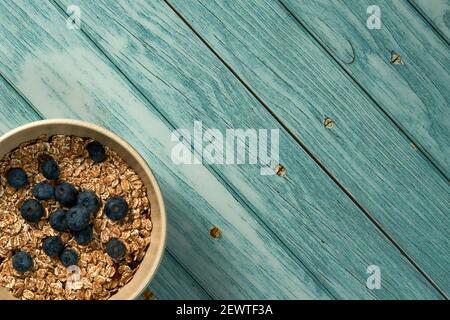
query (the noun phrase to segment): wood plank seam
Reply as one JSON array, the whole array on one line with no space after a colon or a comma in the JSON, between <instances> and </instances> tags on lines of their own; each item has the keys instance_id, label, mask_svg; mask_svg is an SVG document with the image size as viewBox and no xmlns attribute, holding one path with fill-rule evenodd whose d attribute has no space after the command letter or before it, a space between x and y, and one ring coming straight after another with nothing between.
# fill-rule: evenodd
<instances>
[{"instance_id":1,"label":"wood plank seam","mask_svg":"<svg viewBox=\"0 0 450 320\"><path fill-rule=\"evenodd\" d=\"M302 260L301 257L292 250L289 247L269 226L257 213L254 207L245 198L240 196L238 192L236 192L231 183L212 167L208 166L211 172L226 188L240 203L252 213L255 218L272 236L275 241L279 245L296 259L303 269L305 269L311 277L315 279L322 284L324 288L329 294L329 295L335 299L337 299L336 295L317 277L315 273L310 270Z\"/></svg>"},{"instance_id":2,"label":"wood plank seam","mask_svg":"<svg viewBox=\"0 0 450 320\"><path fill-rule=\"evenodd\" d=\"M304 29L329 56L333 60L338 64L341 69L355 84L368 98L377 108L383 115L387 117L404 136L412 143L416 146L419 152L433 167L446 181L450 181L450 177L448 177L442 169L433 158L431 154L422 146L420 142L415 140L410 133L387 112L369 92L365 89L363 85L359 83L355 77L348 72L342 65L343 62L336 58L328 46L323 43L316 34L309 26L290 10L286 4L281 0L277 0L285 11ZM349 42L351 46L351 42L349 41Z\"/></svg>"},{"instance_id":3,"label":"wood plank seam","mask_svg":"<svg viewBox=\"0 0 450 320\"><path fill-rule=\"evenodd\" d=\"M297 262L307 273L311 277L317 281L328 294L335 299L338 298L329 289L326 284L317 277L315 273L310 270L302 261L279 237L267 224L266 222L262 220L252 207L249 206L248 202L243 199L235 191L229 182L224 179L213 166L205 166L218 180L222 182L226 189L232 193L235 198L240 202L243 207L247 209L269 234L282 248L293 256ZM148 108L147 102L158 114L168 126L174 130L178 129L153 105L153 104L130 78L116 65L114 61L104 49L95 41L91 37L83 28L79 28L82 33L99 51L111 64L117 73L122 77L136 90L138 94L145 102L146 107ZM69 16L56 0L52 0L48 1L54 6L57 11L65 17ZM197 278L195 278L193 274L189 272L190 275L201 288L211 296L211 295L200 283ZM142 41L133 35L138 41L142 42ZM131 34L126 28L123 28ZM176 257L173 253L172 257Z\"/></svg>"},{"instance_id":4,"label":"wood plank seam","mask_svg":"<svg viewBox=\"0 0 450 320\"><path fill-rule=\"evenodd\" d=\"M449 45L449 41L439 28L437 28L433 21L415 4L410 0L406 0L409 4L418 14L430 27L439 38L447 45Z\"/></svg>"},{"instance_id":5,"label":"wood plank seam","mask_svg":"<svg viewBox=\"0 0 450 320\"><path fill-rule=\"evenodd\" d=\"M104 59L103 61L104 57L102 57L103 62L104 61L106 65L107 61L105 60ZM108 64L109 69L111 67L109 63ZM113 68L112 71L112 72L116 72ZM115 117L116 117L116 115L112 115ZM98 52L95 53L98 54ZM136 93L134 92L133 92L134 94ZM58 12L57 14L59 15Z\"/></svg>"},{"instance_id":6,"label":"wood plank seam","mask_svg":"<svg viewBox=\"0 0 450 320\"><path fill-rule=\"evenodd\" d=\"M437 285L418 265L394 239L385 231L380 223L360 204L358 202L353 196L315 156L309 150L306 146L283 122L271 109L237 73L220 55L193 27L176 9L168 0L164 0L183 21L200 39L217 57L236 77L246 88L274 117L285 129L302 147L307 153L321 168L345 193L369 219L393 244L400 252L444 297L448 298L444 292ZM279 0L281 5L295 18L296 18L283 3ZM376 103L376 101L367 93L368 97ZM441 170L436 167L441 174L445 176ZM320 45L321 42L312 35ZM334 58L327 50L328 54Z\"/></svg>"},{"instance_id":7,"label":"wood plank seam","mask_svg":"<svg viewBox=\"0 0 450 320\"><path fill-rule=\"evenodd\" d=\"M4 74L0 71L0 78L4 80L5 83L10 86L12 90L16 92L19 97L24 101L39 118L44 119L44 117L40 111L27 99L19 89L14 86L12 82L7 79Z\"/></svg>"},{"instance_id":8,"label":"wood plank seam","mask_svg":"<svg viewBox=\"0 0 450 320\"><path fill-rule=\"evenodd\" d=\"M448 299L447 295L445 293L433 280L407 253L398 243L371 214L366 208L360 204L357 200L337 179L308 148L296 134L286 125L256 93L220 55L187 20L168 0L163 0L197 36L213 53L232 73L243 85L258 101L265 109L267 109L277 121L283 127L311 158L333 181L351 200L377 228L399 251L413 266L421 275L425 277L430 284L444 297ZM421 153L446 180L449 180L442 171L422 152ZM297 18L285 7L283 3L279 0L281 5L297 20ZM403 132L401 128L396 125L400 130L407 138L407 139L413 142L408 135ZM369 98L376 103L376 101L362 88ZM313 35L311 36L323 47L318 39ZM335 60L328 50L324 48L331 57ZM357 83L353 77L351 78Z\"/></svg>"},{"instance_id":9,"label":"wood plank seam","mask_svg":"<svg viewBox=\"0 0 450 320\"><path fill-rule=\"evenodd\" d=\"M114 59L115 59L124 71L126 70L127 74L133 79L137 79L134 77L133 78L133 73L130 74L128 69L127 68L127 63L123 64L122 61L123 60L116 60L118 59L117 55L115 55L108 50L111 54L113 54ZM44 110L46 110L45 103L45 101L44 101L40 103L38 99L36 106L37 105L44 113ZM93 38L97 41L99 41L100 38L100 44L102 44L103 43L101 39L103 38L103 34L102 33L102 37L96 37L95 33L94 34L90 33ZM178 22L177 23L177 27L180 28L182 24L177 21L174 19L174 15L172 13L172 19L169 20L173 23L176 22ZM88 46L92 52L96 51L95 48L91 47L89 43L87 43L84 41L81 42L86 46L87 44ZM52 108L53 108L54 112L53 113L55 112L59 114L63 114L66 113L62 111L58 113L55 108L57 107L55 106L53 106L53 107L48 109L48 110L52 110ZM27 92L26 87L24 87L20 86L20 82L18 87L22 90L25 90L22 92L26 93ZM46 27L45 27L47 23L47 22L44 21L44 22L41 21L42 24L43 22L43 26L41 26L45 31ZM61 77L61 74L58 73L58 69L56 68L57 69L52 71L57 74L55 75ZM94 26L94 30L97 30L97 26L95 23L96 21L94 17L93 24ZM202 50L200 51L204 51L206 53L204 50L205 50L198 41L196 41L196 45L200 45ZM191 35L185 32L183 34L184 37L189 36L187 37L192 37ZM34 102L34 96L32 96L28 95L28 98L32 101ZM70 58L71 53L69 52L65 52L64 54L69 56ZM111 70L110 75L111 75L116 72L112 69L109 70ZM109 48L108 45L103 44L104 49L105 48ZM16 77L12 76L12 80L16 81ZM108 23L113 24L114 24L114 19ZM109 40L111 40L111 35L114 37L114 33L113 33L110 35ZM221 71L223 72L227 71L225 69L221 68ZM128 90L135 91L131 88L128 88ZM255 107L258 107L258 105L259 104L255 103ZM214 56L211 60L210 62L213 62L214 58ZM63 104L59 103L61 104L59 105L63 105L66 101L63 101ZM50 112L49 116L53 115L52 114L52 112ZM289 146L294 147L293 143ZM238 86L237 86L233 89L238 89ZM117 116L117 114L113 116L116 118ZM369 226L369 222L365 225ZM117 28L116 31L117 31L121 28ZM70 38L69 36L69 40L74 40ZM11 70L7 68L7 71L8 69L11 73ZM264 111L266 118L267 116L267 115ZM142 70L144 73L145 75L145 72L146 71ZM138 10L139 12L139 8L135 8ZM54 17L53 15L53 18L57 18L59 17ZM108 20L112 18L110 16ZM144 90L147 94L148 95L147 91ZM143 111L145 110L141 109L139 110ZM201 276L201 272L199 276L200 278ZM61 108L64 110L65 107ZM160 8L164 10L166 9L162 8ZM185 29L184 26L183 27L183 29ZM86 29L90 31L92 30ZM109 64L108 62L108 66L109 68ZM138 96L138 100L140 100L139 98ZM120 119L122 118L118 118L116 119ZM273 190L271 191L275 191L277 190ZM359 219L357 220L361 220L363 219ZM195 274L199 274L198 272ZM78 37L77 37L77 38L82 39ZM20 37L19 39L16 40L20 40ZM115 76L118 78L120 77ZM243 91L245 90L240 89ZM177 29L172 30L173 31ZM98 53L95 54L98 55ZM103 60L103 59L104 58L100 59ZM14 65L14 64L15 63L11 64ZM44 72L46 71L44 70L43 70ZM140 87L141 89L143 88L141 87ZM50 97L49 97L50 99L52 98ZM158 105L157 102L156 105ZM75 114L77 114L76 111ZM173 119L170 117L169 117L169 118ZM151 10L150 13L151 15ZM84 79L87 80L89 79ZM54 92L49 92L52 93ZM318 173L320 172L315 172ZM187 264L190 265L192 264ZM324 277L326 278L325 275ZM29 9L31 8L27 8ZM31 10L27 10L29 11ZM103 13L105 13L104 11ZM108 16L107 14L106 16ZM129 24L128 26L130 26ZM96 32L98 31L94 31ZM82 37L82 35L80 36ZM130 38L129 40L131 40ZM7 56L6 58L8 58ZM127 59L126 61L128 61ZM231 76L230 78L232 78ZM88 80L87 82L89 82ZM70 100L69 103L70 104ZM69 106L70 109L70 105ZM104 108L103 110L105 110ZM256 110L258 110L257 108ZM346 202L348 202L347 200ZM261 212L260 210L259 212ZM177 252L176 250L175 252ZM181 254L180 256L182 256ZM25 25L26 27L26 24ZM50 35L51 37L51 34ZM93 49L95 50L92 50ZM44 59L45 61L45 58ZM93 74L92 75L93 77ZM63 78L64 80L64 77ZM51 91L51 88L50 89ZM140 103L141 105L141 102ZM267 238L266 239L267 241ZM184 259L183 260L184 262Z\"/></svg>"},{"instance_id":10,"label":"wood plank seam","mask_svg":"<svg viewBox=\"0 0 450 320\"><path fill-rule=\"evenodd\" d=\"M216 297L204 287L202 286L196 278L181 261L167 248L166 249L166 254L170 255L177 264L184 270L185 270L189 277L204 291L206 295L210 297L212 299L216 299Z\"/></svg>"},{"instance_id":11,"label":"wood plank seam","mask_svg":"<svg viewBox=\"0 0 450 320\"><path fill-rule=\"evenodd\" d=\"M308 273L312 277L318 282L322 284L323 287L330 295L336 299L336 297L327 287L302 261L279 237L267 224L266 222L261 219L254 209L248 203L248 202L239 195L235 191L230 183L224 179L222 175L212 166L205 166L218 180L222 182L227 189L255 218L273 238L276 242L282 246L285 251L289 252ZM152 103L123 71L115 64L113 60L102 47L98 44L81 28L80 30L98 49L110 62L115 68L138 92L143 99L148 102L169 127L175 130L176 128ZM56 8L56 9L66 17L68 16L55 0L49 0ZM137 38L122 25L120 25L142 43L141 39ZM196 282L200 285L196 278ZM205 288L201 288L207 292ZM121 23L116 21L119 25Z\"/></svg>"},{"instance_id":12,"label":"wood plank seam","mask_svg":"<svg viewBox=\"0 0 450 320\"><path fill-rule=\"evenodd\" d=\"M14 86L8 78L6 78L4 74L0 71L0 76L4 81L15 92L36 115L36 116L44 121L45 117L40 112L23 94L19 89ZM204 291L206 295L213 299L214 297L207 289L202 286L199 282L192 274L176 257L171 251L169 248L166 248L166 254L170 255L179 265L182 269L186 271L186 272L195 283Z\"/></svg>"}]
</instances>

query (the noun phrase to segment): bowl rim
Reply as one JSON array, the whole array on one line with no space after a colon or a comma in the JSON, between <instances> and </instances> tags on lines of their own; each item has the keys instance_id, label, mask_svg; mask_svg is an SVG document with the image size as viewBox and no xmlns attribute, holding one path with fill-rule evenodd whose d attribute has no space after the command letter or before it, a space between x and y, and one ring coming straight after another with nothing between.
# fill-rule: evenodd
<instances>
[{"instance_id":1,"label":"bowl rim","mask_svg":"<svg viewBox=\"0 0 450 320\"><path fill-rule=\"evenodd\" d=\"M150 181L153 194L156 198L155 200L158 204L160 217L159 221L160 233L160 239L158 247L156 249L154 262L145 278L137 286L134 294L130 299L136 299L148 286L156 274L162 262L162 259L165 251L167 238L167 215L163 198L159 184L149 164L134 147L117 134L105 128L95 124L77 119L59 118L47 119L35 121L22 125L12 129L0 136L0 144L9 138L22 132L33 128L51 125L62 125L62 124L81 127L95 131L113 141L129 152L132 157L144 171ZM113 300L117 293L109 298Z\"/></svg>"}]
</instances>

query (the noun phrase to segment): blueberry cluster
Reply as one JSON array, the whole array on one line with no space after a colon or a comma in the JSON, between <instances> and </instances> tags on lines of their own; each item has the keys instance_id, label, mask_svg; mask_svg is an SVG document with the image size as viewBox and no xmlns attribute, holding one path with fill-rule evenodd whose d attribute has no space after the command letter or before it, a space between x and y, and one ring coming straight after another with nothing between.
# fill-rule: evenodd
<instances>
[{"instance_id":1,"label":"blueberry cluster","mask_svg":"<svg viewBox=\"0 0 450 320\"><path fill-rule=\"evenodd\" d=\"M20 213L24 220L30 223L38 223L45 213L45 209L41 201L55 199L62 207L51 213L48 219L50 226L58 232L70 232L76 242L80 245L88 245L94 237L94 229L91 221L101 206L100 198L93 191L87 190L79 192L76 187L69 183L60 181L60 169L58 163L52 158L41 159L39 167L41 173L48 181L37 183L32 188L33 197L24 201L20 208ZM59 258L60 262L66 267L77 264L79 258L76 251L65 246L60 236L52 236L44 239L42 245L43 251L50 257ZM114 196L107 200L104 207L104 214L113 221L120 221L127 216L129 209L127 202L122 197ZM12 263L15 270L22 273L31 270L33 266L32 256L26 251L17 251L12 258ZM25 188L28 184L28 176L22 168L11 168L7 174L7 180L10 186L16 189ZM120 260L125 256L126 248L123 242L118 239L111 239L106 245L107 254L114 260ZM87 150L91 159L96 163L105 161L106 155L104 146L95 141L87 145Z\"/></svg>"}]
</instances>

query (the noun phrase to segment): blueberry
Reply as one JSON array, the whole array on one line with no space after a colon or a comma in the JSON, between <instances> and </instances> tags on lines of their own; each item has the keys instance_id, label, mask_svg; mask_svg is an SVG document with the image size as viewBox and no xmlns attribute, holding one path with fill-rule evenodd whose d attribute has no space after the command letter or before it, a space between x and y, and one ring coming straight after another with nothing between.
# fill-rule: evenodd
<instances>
[{"instance_id":1,"label":"blueberry","mask_svg":"<svg viewBox=\"0 0 450 320\"><path fill-rule=\"evenodd\" d=\"M60 175L60 171L58 163L55 160L51 159L46 159L42 161L40 165L40 169L44 177L49 180L58 180Z\"/></svg>"},{"instance_id":2,"label":"blueberry","mask_svg":"<svg viewBox=\"0 0 450 320\"><path fill-rule=\"evenodd\" d=\"M106 157L106 153L105 149L103 145L96 141L93 141L87 145L87 150L91 159L95 162L98 163L105 161Z\"/></svg>"},{"instance_id":3,"label":"blueberry","mask_svg":"<svg viewBox=\"0 0 450 320\"><path fill-rule=\"evenodd\" d=\"M106 202L105 206L104 211L107 217L114 221L123 220L128 213L129 207L126 201L121 197L110 197Z\"/></svg>"},{"instance_id":4,"label":"blueberry","mask_svg":"<svg viewBox=\"0 0 450 320\"><path fill-rule=\"evenodd\" d=\"M57 209L56 211L52 213L49 217L49 223L52 228L57 231L62 232L66 231L68 227L67 226L66 215L67 211L63 209Z\"/></svg>"},{"instance_id":5,"label":"blueberry","mask_svg":"<svg viewBox=\"0 0 450 320\"><path fill-rule=\"evenodd\" d=\"M26 186L28 182L28 177L26 173L23 169L19 168L11 168L7 173L7 180L10 186L14 188L15 189L19 189Z\"/></svg>"},{"instance_id":6,"label":"blueberry","mask_svg":"<svg viewBox=\"0 0 450 320\"><path fill-rule=\"evenodd\" d=\"M72 208L67 212L66 219L68 228L73 231L80 231L88 227L88 226L90 222L90 215L89 211L85 208L80 206L77 206Z\"/></svg>"},{"instance_id":7,"label":"blueberry","mask_svg":"<svg viewBox=\"0 0 450 320\"><path fill-rule=\"evenodd\" d=\"M33 187L32 192L33 195L36 199L41 200L49 200L54 198L55 190L53 186L46 182L40 182Z\"/></svg>"},{"instance_id":8,"label":"blueberry","mask_svg":"<svg viewBox=\"0 0 450 320\"><path fill-rule=\"evenodd\" d=\"M89 212L91 216L97 212L100 206L100 201L96 194L92 191L84 191L78 194L77 202L77 206L81 206L86 208Z\"/></svg>"},{"instance_id":9,"label":"blueberry","mask_svg":"<svg viewBox=\"0 0 450 320\"><path fill-rule=\"evenodd\" d=\"M20 212L22 216L26 221L31 222L37 222L41 219L45 212L44 208L40 202L34 199L29 199L25 201L24 202L20 208Z\"/></svg>"},{"instance_id":10,"label":"blueberry","mask_svg":"<svg viewBox=\"0 0 450 320\"><path fill-rule=\"evenodd\" d=\"M76 242L80 245L86 245L92 241L93 237L93 229L92 225L89 225L88 227L80 231L75 232L74 234L74 238Z\"/></svg>"},{"instance_id":11,"label":"blueberry","mask_svg":"<svg viewBox=\"0 0 450 320\"><path fill-rule=\"evenodd\" d=\"M66 207L71 207L75 205L77 201L77 198L78 192L74 186L68 183L62 183L57 186L55 190L55 197L58 202L62 205Z\"/></svg>"},{"instance_id":12,"label":"blueberry","mask_svg":"<svg viewBox=\"0 0 450 320\"><path fill-rule=\"evenodd\" d=\"M43 242L43 249L46 254L50 257L57 257L61 254L64 249L64 244L62 240L59 236L52 236L45 238Z\"/></svg>"},{"instance_id":13,"label":"blueberry","mask_svg":"<svg viewBox=\"0 0 450 320\"><path fill-rule=\"evenodd\" d=\"M60 256L60 260L62 264L66 267L73 266L71 265L76 265L78 261L78 254L74 250L65 248L67 249L64 249Z\"/></svg>"},{"instance_id":14,"label":"blueberry","mask_svg":"<svg viewBox=\"0 0 450 320\"><path fill-rule=\"evenodd\" d=\"M32 269L33 265L33 261L31 256L28 252L22 251L18 251L20 252L15 253L12 258L12 264L14 269L19 272L23 273L28 271Z\"/></svg>"},{"instance_id":15,"label":"blueberry","mask_svg":"<svg viewBox=\"0 0 450 320\"><path fill-rule=\"evenodd\" d=\"M116 239L112 239L107 242L106 247L107 254L113 259L115 260L119 260L123 258L125 256L126 248L124 244L121 240Z\"/></svg>"}]
</instances>

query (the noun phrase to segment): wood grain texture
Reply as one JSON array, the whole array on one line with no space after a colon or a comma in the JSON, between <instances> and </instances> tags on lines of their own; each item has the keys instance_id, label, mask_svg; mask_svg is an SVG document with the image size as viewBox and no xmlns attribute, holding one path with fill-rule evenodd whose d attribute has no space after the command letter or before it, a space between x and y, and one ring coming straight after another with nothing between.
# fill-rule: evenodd
<instances>
[{"instance_id":1,"label":"wood grain texture","mask_svg":"<svg viewBox=\"0 0 450 320\"><path fill-rule=\"evenodd\" d=\"M101 125L117 133L132 144L146 159L157 176L165 197L169 221L168 248L214 298L317 298L328 299L332 297L321 283L308 274L290 254L274 240L273 236L205 167L188 165L177 166L172 163L170 153L175 143L170 140L172 131L147 101L80 31L66 29L66 17L49 3L38 1L3 1L0 5L2 15L0 33L0 70L44 116L49 118L66 117L81 119ZM414 287L402 294L432 298L437 296L434 290L394 253L398 263L404 266L406 283L415 283ZM208 232L212 225L220 226L224 236L218 241L212 239Z\"/></svg>"},{"instance_id":2,"label":"wood grain texture","mask_svg":"<svg viewBox=\"0 0 450 320\"><path fill-rule=\"evenodd\" d=\"M1 135L14 128L27 123L37 120L41 119L39 114L29 106L17 92L2 78L0 72L0 112L1 116L0 125L0 135Z\"/></svg>"},{"instance_id":3,"label":"wood grain texture","mask_svg":"<svg viewBox=\"0 0 450 320\"><path fill-rule=\"evenodd\" d=\"M409 0L412 5L424 15L427 21L433 25L433 26L442 37L446 41L448 46L450 39L450 2L447 0Z\"/></svg>"},{"instance_id":4,"label":"wood grain texture","mask_svg":"<svg viewBox=\"0 0 450 320\"><path fill-rule=\"evenodd\" d=\"M413 288L397 278L405 273L403 268L410 269L399 257L398 253L333 183L306 155L292 139L282 131L281 136L282 162L288 169L288 178L263 177L258 174L259 167L237 166L210 167L211 172L225 185L230 192L279 237L282 243L302 263L296 266L299 270L306 267L333 296L341 298L360 297L376 298L415 294ZM110 2L77 1L84 13L83 29L150 101L155 109L174 127L191 128L194 120L202 120L205 126L217 128L223 132L228 127L247 128L280 128L271 116L243 89L241 85L214 57L163 2L132 1ZM388 291L373 292L365 288L367 262L376 259L386 270ZM187 266L205 288L210 288L211 284L204 277L203 266L189 262ZM189 261L188 252L176 250L176 255L183 261ZM199 187L210 189L210 185L205 181L199 180ZM219 241L211 250L223 250ZM403 267L394 267L399 262ZM211 288L212 295L217 293ZM63 5L70 4L62 0ZM347 212L343 218L341 212Z\"/></svg>"},{"instance_id":5,"label":"wood grain texture","mask_svg":"<svg viewBox=\"0 0 450 320\"><path fill-rule=\"evenodd\" d=\"M160 58L152 64L150 58L144 60L148 67L163 68L166 81L182 85L184 94L198 95L195 112L181 113L188 104L174 91L167 91L156 76L151 78L154 95L141 96L118 71L80 32L65 29L65 17L46 4L22 1L19 6L11 2L2 3L1 12L5 12L0 33L8 43L1 46L0 69L46 117L72 116L101 124L114 130L137 147L150 163L161 181L172 222L168 246L204 287L216 297L245 297L330 298L329 290L338 297L396 298L401 297L439 297L436 293L352 205L286 135L282 136L287 168L293 172L284 179L261 178L256 167L226 167L221 176L200 166L174 166L170 159L170 129L158 111L177 105L178 119L201 112L208 124L212 121L203 114L219 115L213 119L220 128L226 123L232 125L271 127L275 123L265 114L253 117L251 110L262 112L258 104L208 51L198 48L199 42L190 45L190 33L174 14L151 6L152 22L150 36L160 32L165 38L155 37L152 48L145 48L144 55L139 55L143 49L116 25L110 22L110 30L120 30L112 45L126 51L120 56L125 62L131 51L140 57ZM273 237L248 207L249 203L264 209L257 212L265 217L275 216L282 237L289 240L306 266L310 267L320 281L315 280ZM371 291L365 289L365 269L369 263L378 263L386 271L383 290ZM212 241L207 232L212 225L219 225L223 232L223 238ZM225 176L236 188L218 181ZM192 55L199 60L193 69ZM175 40L166 34L176 34L181 33ZM139 78L147 86L151 83L145 78ZM169 59L171 63L164 64L161 57ZM159 54L150 55L152 49ZM134 11L127 7L127 14Z\"/></svg>"},{"instance_id":6,"label":"wood grain texture","mask_svg":"<svg viewBox=\"0 0 450 320\"><path fill-rule=\"evenodd\" d=\"M161 265L157 274L151 283L151 288L160 299L195 299L208 299L208 295L192 278L171 255L167 253ZM9 84L5 82L3 78L0 78L0 135L1 135L12 129L30 122L42 120L41 115L34 110ZM176 275L176 281L174 281L174 275Z\"/></svg>"},{"instance_id":7,"label":"wood grain texture","mask_svg":"<svg viewBox=\"0 0 450 320\"><path fill-rule=\"evenodd\" d=\"M363 207L406 252L448 295L450 290L448 263L450 259L448 230L450 225L449 205L450 197L448 183L380 111L342 70L278 3L263 0L234 2L218 1L170 1L178 11L236 73L268 106L316 156L320 161ZM324 128L323 121L327 116L336 122L334 128Z\"/></svg>"},{"instance_id":8,"label":"wood grain texture","mask_svg":"<svg viewBox=\"0 0 450 320\"><path fill-rule=\"evenodd\" d=\"M343 2L323 0L319 1L295 0L281 0L285 5L301 22L309 31L313 33L342 67L377 101L380 106L412 139L418 147L425 151L445 174L450 178L450 118L448 114L450 98L450 51L448 47L421 17L408 2L383 0L373 1ZM369 15L365 12L370 5L378 5L381 11L381 28L377 30L369 30L365 24ZM392 65L390 61L391 51L399 54L404 64L400 65Z\"/></svg>"},{"instance_id":9,"label":"wood grain texture","mask_svg":"<svg viewBox=\"0 0 450 320\"><path fill-rule=\"evenodd\" d=\"M171 254L166 253L163 259L162 264L154 279L149 286L149 290L155 295L155 299L164 300L210 300L211 296L186 272Z\"/></svg>"}]
</instances>

